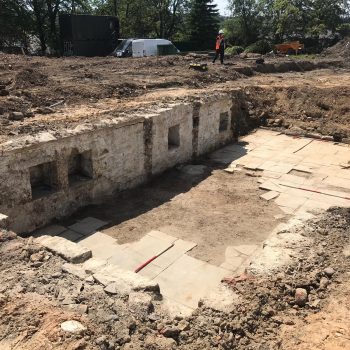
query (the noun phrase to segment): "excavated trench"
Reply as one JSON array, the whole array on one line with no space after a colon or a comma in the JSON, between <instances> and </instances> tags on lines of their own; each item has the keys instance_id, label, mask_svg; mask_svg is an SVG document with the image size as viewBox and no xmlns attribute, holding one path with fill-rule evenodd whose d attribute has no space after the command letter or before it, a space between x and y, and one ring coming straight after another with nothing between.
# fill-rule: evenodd
<instances>
[{"instance_id":1,"label":"excavated trench","mask_svg":"<svg viewBox=\"0 0 350 350\"><path fill-rule=\"evenodd\" d=\"M289 199L291 207L300 194L295 184L288 197L282 193L278 204L260 199L259 181L262 170L257 171L256 159L249 159L237 173L225 166L234 160L244 158L250 150L249 145L263 145L256 152L271 153L271 157L279 157L279 150L290 149L289 160L303 152L303 159L311 159L324 151L322 169L330 170L329 179L333 181L335 175L342 178L343 192L349 184L344 161L348 156L347 99L349 92L347 87L331 88L264 86L237 88L212 96L178 101L146 113L132 115L129 120L110 118L69 130L61 137L45 132L1 145L0 173L0 225L21 234L49 234L49 228L39 229L54 222L50 229L67 230L54 233L74 242L85 241L94 258L73 267L57 256L67 257L64 249L53 256L41 247L32 247L33 242L4 237L5 252L16 262L17 277L6 279L8 288L24 293L37 284L41 294L74 312L82 312L83 316L62 313L52 324L73 318L93 328L89 322L95 322L97 331L86 341L95 344L106 344L112 349L129 342L145 342L143 332L151 334L150 348L194 347L211 348L215 346L245 348L250 344L280 346L276 338L279 325L288 325L319 310L330 291L322 283L326 275L328 283L334 282L323 270L343 260L338 244L342 239L347 245L348 212L329 212L324 219L300 226L296 231L293 225L273 232L277 224L287 221L295 212L284 206ZM139 280L132 273L137 257L149 257L147 249L170 237L175 239L175 249L170 253L171 265L159 260L143 272ZM305 197L305 203L335 205L347 204L348 198L334 193L334 183L329 183L333 192L318 193L319 197ZM288 180L307 181L313 176L319 181L319 175L303 168L291 169L288 164L282 177ZM251 263L252 271L258 273L252 280L247 275L226 280L231 287L222 289L221 278L240 272ZM306 305L298 306L294 296L295 287L304 288L309 295ZM305 259L313 243L320 252L325 246L325 239L333 254L317 254ZM26 294L20 312L30 316L35 303ZM23 261L31 268L45 273L39 278L33 273L22 279ZM49 251L57 253L61 247L42 237L42 243ZM255 134L248 133L259 126L274 129L279 133L261 130ZM334 278L342 288L341 274L345 268L340 267ZM126 293L123 289L125 280L136 284ZM112 330L106 325L112 312L115 323ZM61 283L58 293L55 285L56 277L47 277L59 274ZM268 265L276 278L264 277ZM181 314L175 320L163 315L165 305L168 315ZM97 228L85 236L83 231L90 225ZM214 294L197 303L207 292L213 290ZM123 267L129 272L114 271L115 266ZM338 231L334 229L334 218L339 221ZM268 238L262 253L260 244ZM71 341L75 342L81 336L72 336ZM108 281L101 271L110 274ZM143 276L152 280L144 284ZM59 342L69 340L62 335ZM298 136L292 139L282 134ZM99 313L101 307L108 315ZM300 225L304 219L295 219ZM106 333L103 340L97 337ZM336 141L327 144L320 141ZM281 207L288 209L282 214ZM11 300L1 299L6 304Z\"/></svg>"},{"instance_id":2,"label":"excavated trench","mask_svg":"<svg viewBox=\"0 0 350 350\"><path fill-rule=\"evenodd\" d=\"M40 133L29 142L20 140L15 143L8 142L3 148L0 166L2 182L0 186L1 197L0 212L8 216L8 227L18 233L26 233L49 223L52 219L62 218L70 215L79 208L99 201L112 194L144 183L153 177L176 165L188 162L221 146L237 140L238 135L252 127L248 121L246 108L241 91L236 92L194 103L177 103L155 111L151 115L135 116L128 122L114 120L92 126L90 130L78 128L70 132L69 136L58 139L48 132Z\"/></svg>"},{"instance_id":3,"label":"excavated trench","mask_svg":"<svg viewBox=\"0 0 350 350\"><path fill-rule=\"evenodd\" d=\"M283 81L289 77L285 75L280 84L228 88L227 92L200 98L196 97L170 103L165 107L148 108L147 112L135 112L122 120L111 117L68 129L58 137L48 132L41 132L35 136L18 138L1 144L0 174L3 180L0 185L0 213L8 217L5 221L9 228L19 233L24 234L46 225L55 219L59 220L70 216L79 208L102 201L114 194L146 183L156 176L177 165L191 162L229 143L236 142L239 135L244 135L258 126L268 127L288 135L299 136L349 143L348 117L350 118L347 103L350 91L344 84L337 87L287 86ZM315 69L314 65L305 61L262 66L264 70L280 72L293 69L301 71Z\"/></svg>"}]
</instances>

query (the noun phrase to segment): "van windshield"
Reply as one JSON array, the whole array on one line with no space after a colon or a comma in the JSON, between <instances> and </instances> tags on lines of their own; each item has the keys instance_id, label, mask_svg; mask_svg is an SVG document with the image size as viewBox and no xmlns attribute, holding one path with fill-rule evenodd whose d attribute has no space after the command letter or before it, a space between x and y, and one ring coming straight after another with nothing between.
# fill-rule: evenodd
<instances>
[{"instance_id":1,"label":"van windshield","mask_svg":"<svg viewBox=\"0 0 350 350\"><path fill-rule=\"evenodd\" d=\"M125 39L117 46L116 50L119 51L124 51L126 49L130 42L130 39Z\"/></svg>"}]
</instances>

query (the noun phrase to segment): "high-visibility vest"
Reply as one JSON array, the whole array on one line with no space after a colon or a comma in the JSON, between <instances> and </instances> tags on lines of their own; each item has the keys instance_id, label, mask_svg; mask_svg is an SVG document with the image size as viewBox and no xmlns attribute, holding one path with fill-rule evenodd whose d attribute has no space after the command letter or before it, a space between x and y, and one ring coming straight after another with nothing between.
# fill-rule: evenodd
<instances>
[{"instance_id":1,"label":"high-visibility vest","mask_svg":"<svg viewBox=\"0 0 350 350\"><path fill-rule=\"evenodd\" d=\"M220 49L221 41L222 40L220 36L217 36L216 41L216 50L219 50Z\"/></svg>"}]
</instances>

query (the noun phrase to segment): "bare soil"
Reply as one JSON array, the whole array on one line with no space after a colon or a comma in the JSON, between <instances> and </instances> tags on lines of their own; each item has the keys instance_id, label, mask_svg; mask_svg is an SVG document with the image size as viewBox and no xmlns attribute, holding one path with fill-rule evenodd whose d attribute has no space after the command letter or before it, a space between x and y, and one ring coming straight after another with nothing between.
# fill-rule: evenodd
<instances>
[{"instance_id":1,"label":"bare soil","mask_svg":"<svg viewBox=\"0 0 350 350\"><path fill-rule=\"evenodd\" d=\"M245 88L251 117L259 120L261 125L272 127L276 127L302 134L318 134L326 136L334 136L335 141L340 141L347 138L350 142L350 84L350 76L348 71L340 70L333 71L333 72L322 70L305 74L301 73L288 73L282 76L276 77L266 77L265 83L260 76L261 85L251 86Z\"/></svg>"},{"instance_id":2,"label":"bare soil","mask_svg":"<svg viewBox=\"0 0 350 350\"><path fill-rule=\"evenodd\" d=\"M284 127L292 126L304 129L315 129L322 134L331 135L340 131L345 138L349 135L349 113L346 102L349 96L349 69L340 67L347 67L347 60L341 57L335 59L330 55L309 61L305 61L283 57L265 57L265 65L257 65L254 59L228 58L225 65L211 64L211 58L207 55L170 56L157 58L119 59L111 57L103 58L58 58L30 57L0 53L0 143L20 135L35 134L41 131L49 131L58 136L61 129L72 128L81 123L96 121L107 116L120 117L129 117L133 112L161 106L172 101L186 100L191 96L200 97L247 86L255 86L250 99L257 99L256 104L260 107L250 113L255 125L261 124L261 114L265 112L267 116L262 116L262 122L271 125L265 120L285 118ZM208 64L208 71L199 71L188 68L192 62ZM13 112L23 112L22 117L12 117ZM316 71L309 71L317 68L324 68ZM268 106L278 104L273 109Z\"/></svg>"},{"instance_id":3,"label":"bare soil","mask_svg":"<svg viewBox=\"0 0 350 350\"><path fill-rule=\"evenodd\" d=\"M129 297L112 296L105 293L102 286L92 281L85 281L61 271L63 260L35 244L29 239L22 239L9 232L0 231L0 281L0 349L22 349L66 349L70 350L87 349L211 349L215 348L222 349L256 350L269 349L325 349L348 349L350 345L349 322L350 305L347 297L349 290L350 210L334 208L300 228L300 233L313 240L312 247L296 247L293 262L270 276L245 275L225 281L240 296L240 303L235 310L229 313L220 312L201 306L189 318L170 320L159 308L159 296L152 295L152 308L130 306ZM70 334L60 329L60 323L68 320L77 320L85 326L86 330L78 334ZM295 288L304 288L308 296L303 305L295 302Z\"/></svg>"},{"instance_id":4,"label":"bare soil","mask_svg":"<svg viewBox=\"0 0 350 350\"><path fill-rule=\"evenodd\" d=\"M274 216L282 213L276 204L259 198L262 191L258 189L257 178L248 176L243 173L230 174L215 167L208 166L207 171L201 176L192 176L175 169L168 172L157 178L149 184L117 195L98 206L91 206L81 209L77 214L73 216L72 221L89 216L95 217L109 222L108 228L102 231L117 239L119 244L138 240L152 230L157 230L182 239L195 242L197 246L189 254L198 259L219 265L225 261L225 251L227 246L243 244L261 244L279 222ZM209 161L201 163L209 165Z\"/></svg>"}]
</instances>

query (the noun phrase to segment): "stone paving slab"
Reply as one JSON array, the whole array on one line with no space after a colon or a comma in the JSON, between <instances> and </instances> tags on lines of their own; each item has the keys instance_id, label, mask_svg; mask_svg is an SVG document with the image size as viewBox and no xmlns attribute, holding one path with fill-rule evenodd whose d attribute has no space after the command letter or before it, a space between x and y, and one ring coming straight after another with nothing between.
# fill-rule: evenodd
<instances>
[{"instance_id":1,"label":"stone paving slab","mask_svg":"<svg viewBox=\"0 0 350 350\"><path fill-rule=\"evenodd\" d=\"M267 201L269 201L279 196L281 194L278 192L272 191L268 191L270 192L267 192L262 195L260 195L260 198L265 199Z\"/></svg>"},{"instance_id":2,"label":"stone paving slab","mask_svg":"<svg viewBox=\"0 0 350 350\"><path fill-rule=\"evenodd\" d=\"M44 235L54 236L59 235L65 231L67 230L67 228L61 225L57 225L53 224L55 225L50 225L40 229L34 232L33 236L36 237L38 237Z\"/></svg>"},{"instance_id":3,"label":"stone paving slab","mask_svg":"<svg viewBox=\"0 0 350 350\"><path fill-rule=\"evenodd\" d=\"M67 229L69 230L66 230L60 234L59 233L59 237L62 237L70 241L75 242L79 241L80 239L84 238L84 236L74 231Z\"/></svg>"},{"instance_id":4,"label":"stone paving slab","mask_svg":"<svg viewBox=\"0 0 350 350\"><path fill-rule=\"evenodd\" d=\"M107 259L115 254L120 250L120 246L117 245L117 241L113 238L103 233L99 232L95 232L95 233L87 237L85 237L79 241L79 245L89 248L92 252L93 256L98 258Z\"/></svg>"},{"instance_id":5,"label":"stone paving slab","mask_svg":"<svg viewBox=\"0 0 350 350\"><path fill-rule=\"evenodd\" d=\"M286 189L285 187L281 186L276 182L278 181L268 180L266 182L262 183L259 187L260 189L269 191L273 191L281 193L285 191Z\"/></svg>"},{"instance_id":6,"label":"stone paving slab","mask_svg":"<svg viewBox=\"0 0 350 350\"><path fill-rule=\"evenodd\" d=\"M147 259L151 258L166 249L170 247L176 239L177 238L174 238L170 240L165 240L157 238L148 235L144 235L140 240L133 243L129 245L128 250L128 251L132 251L137 253L147 258Z\"/></svg>"},{"instance_id":7,"label":"stone paving slab","mask_svg":"<svg viewBox=\"0 0 350 350\"><path fill-rule=\"evenodd\" d=\"M193 309L198 306L198 301L205 296L215 287L220 284L221 280L228 274L227 270L214 266L186 255L183 255L153 280L159 284L161 293L167 296L167 298L174 300L179 303Z\"/></svg>"},{"instance_id":8,"label":"stone paving slab","mask_svg":"<svg viewBox=\"0 0 350 350\"><path fill-rule=\"evenodd\" d=\"M308 198L305 196L290 196L289 194L283 193L279 195L279 197L275 199L275 203L278 205L289 208L296 209L301 206L306 202Z\"/></svg>"},{"instance_id":9,"label":"stone paving slab","mask_svg":"<svg viewBox=\"0 0 350 350\"><path fill-rule=\"evenodd\" d=\"M240 157L237 153L237 155L226 152L221 151L213 154L210 157L210 159L217 163L222 164L229 164Z\"/></svg>"},{"instance_id":10,"label":"stone paving slab","mask_svg":"<svg viewBox=\"0 0 350 350\"><path fill-rule=\"evenodd\" d=\"M193 242L181 240L182 239L179 239L174 242L174 247L173 247L164 254L159 257L155 260L154 260L153 264L161 268L165 269L178 259L183 255L197 246L197 244Z\"/></svg>"},{"instance_id":11,"label":"stone paving slab","mask_svg":"<svg viewBox=\"0 0 350 350\"><path fill-rule=\"evenodd\" d=\"M70 229L83 235L88 235L96 231L102 227L108 224L107 222L91 217L87 217L68 227Z\"/></svg>"},{"instance_id":12,"label":"stone paving slab","mask_svg":"<svg viewBox=\"0 0 350 350\"><path fill-rule=\"evenodd\" d=\"M307 179L305 177L288 174L283 174L279 179L278 183L281 185L288 184L300 185L304 184Z\"/></svg>"},{"instance_id":13,"label":"stone paving slab","mask_svg":"<svg viewBox=\"0 0 350 350\"><path fill-rule=\"evenodd\" d=\"M334 176L329 176L321 182L324 184L329 185L336 187L341 187L345 189L350 190L350 179L347 179Z\"/></svg>"}]
</instances>

